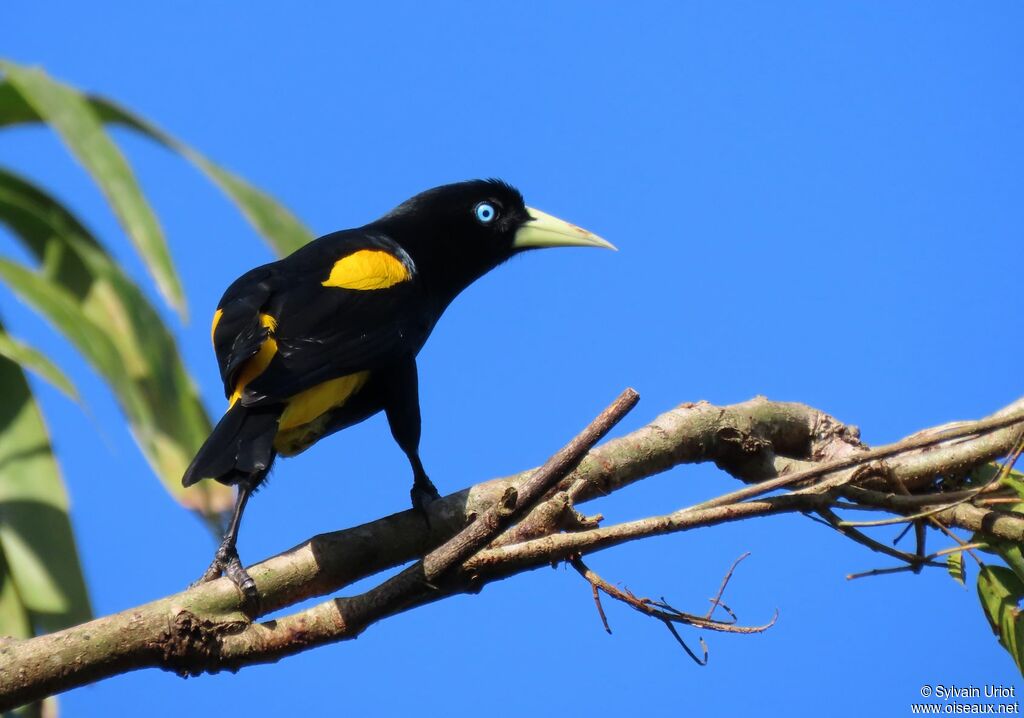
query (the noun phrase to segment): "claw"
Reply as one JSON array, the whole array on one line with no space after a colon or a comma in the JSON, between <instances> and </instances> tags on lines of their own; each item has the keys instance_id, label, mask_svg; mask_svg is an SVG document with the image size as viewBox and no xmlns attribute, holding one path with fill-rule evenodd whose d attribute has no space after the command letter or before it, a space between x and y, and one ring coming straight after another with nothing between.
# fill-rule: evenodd
<instances>
[{"instance_id":1,"label":"claw","mask_svg":"<svg viewBox=\"0 0 1024 718\"><path fill-rule=\"evenodd\" d=\"M228 578L232 581L242 594L246 606L250 607L254 614L258 611L260 600L256 585L254 581L245 569L241 563L237 553L229 557L225 566L224 571Z\"/></svg>"},{"instance_id":2,"label":"claw","mask_svg":"<svg viewBox=\"0 0 1024 718\"><path fill-rule=\"evenodd\" d=\"M245 606L252 615L257 615L259 608L259 595L254 581L243 566L234 547L222 544L218 549L215 558L199 580L192 584L190 588L215 580L224 575L230 579L242 594Z\"/></svg>"},{"instance_id":3,"label":"claw","mask_svg":"<svg viewBox=\"0 0 1024 718\"><path fill-rule=\"evenodd\" d=\"M214 560L199 579L189 585L190 589L217 579L222 575L223 570L223 566L221 562L217 557Z\"/></svg>"},{"instance_id":4,"label":"claw","mask_svg":"<svg viewBox=\"0 0 1024 718\"><path fill-rule=\"evenodd\" d=\"M431 526L429 516L429 508L430 504L439 499L440 495L433 483L424 476L421 480L417 480L414 484L410 492L413 508L423 517L429 530Z\"/></svg>"}]
</instances>

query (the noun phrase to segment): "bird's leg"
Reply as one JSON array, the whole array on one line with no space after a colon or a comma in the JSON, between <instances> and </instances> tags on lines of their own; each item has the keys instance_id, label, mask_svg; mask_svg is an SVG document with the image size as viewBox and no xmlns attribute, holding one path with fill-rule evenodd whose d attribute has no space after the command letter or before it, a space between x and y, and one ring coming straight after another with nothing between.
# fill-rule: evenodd
<instances>
[{"instance_id":1,"label":"bird's leg","mask_svg":"<svg viewBox=\"0 0 1024 718\"><path fill-rule=\"evenodd\" d=\"M430 526L428 510L429 505L440 498L440 494L425 472L417 453L410 453L408 456L413 469L414 481L410 494L412 500L413 508L421 514Z\"/></svg>"},{"instance_id":2,"label":"bird's leg","mask_svg":"<svg viewBox=\"0 0 1024 718\"><path fill-rule=\"evenodd\" d=\"M413 470L414 482L410 493L414 509L421 514L429 527L428 506L434 501L440 498L438 491L425 472L418 454L421 424L418 394L418 375L414 358L396 365L382 378L386 393L385 410L393 436L409 460Z\"/></svg>"},{"instance_id":3,"label":"bird's leg","mask_svg":"<svg viewBox=\"0 0 1024 718\"><path fill-rule=\"evenodd\" d=\"M215 580L223 574L230 578L249 603L254 606L258 605L258 593L254 582L241 563L237 553L236 544L241 518L246 504L255 484L251 483L243 483L238 485L238 492L234 509L228 528L212 562L203 575L193 586Z\"/></svg>"}]
</instances>

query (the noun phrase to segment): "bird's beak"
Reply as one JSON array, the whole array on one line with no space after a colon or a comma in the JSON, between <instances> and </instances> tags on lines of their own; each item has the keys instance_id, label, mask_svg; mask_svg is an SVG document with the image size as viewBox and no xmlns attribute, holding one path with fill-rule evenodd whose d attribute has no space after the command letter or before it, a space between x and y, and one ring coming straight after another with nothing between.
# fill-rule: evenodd
<instances>
[{"instance_id":1,"label":"bird's beak","mask_svg":"<svg viewBox=\"0 0 1024 718\"><path fill-rule=\"evenodd\" d=\"M617 251L617 248L607 241L588 231L534 208L526 207L532 219L519 228L515 235L513 248L526 248L572 246L581 246L602 247Z\"/></svg>"}]
</instances>

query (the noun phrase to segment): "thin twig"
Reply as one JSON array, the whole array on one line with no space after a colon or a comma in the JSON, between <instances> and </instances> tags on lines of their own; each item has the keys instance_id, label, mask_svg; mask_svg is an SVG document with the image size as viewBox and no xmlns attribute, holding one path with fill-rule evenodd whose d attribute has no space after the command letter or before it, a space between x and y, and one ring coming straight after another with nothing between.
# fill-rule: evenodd
<instances>
[{"instance_id":1,"label":"thin twig","mask_svg":"<svg viewBox=\"0 0 1024 718\"><path fill-rule=\"evenodd\" d=\"M927 556L926 558L931 559L938 558L946 555L963 551L970 551L974 549L982 549L987 547L987 544L982 542L975 542L973 543L965 543L962 545L950 547L935 552Z\"/></svg>"},{"instance_id":2,"label":"thin twig","mask_svg":"<svg viewBox=\"0 0 1024 718\"><path fill-rule=\"evenodd\" d=\"M701 658L692 650L676 629L676 623L725 632L749 634L761 632L771 627L778 618L777 610L770 623L757 627L743 627L728 623L714 620L709 617L716 607L721 605L721 596L737 564L749 553L735 561L727 573L707 615L703 617L679 611L667 603L663 598L659 601L637 597L627 589L621 590L607 582L587 566L578 555L568 562L591 586L594 601L606 631L611 632L598 595L602 591L611 597L624 603L643 614L659 620L694 662L702 666L707 665L708 655L708 648L702 637L698 636L702 651ZM734 614L726 607L727 611L735 618Z\"/></svg>"},{"instance_id":3,"label":"thin twig","mask_svg":"<svg viewBox=\"0 0 1024 718\"><path fill-rule=\"evenodd\" d=\"M639 402L639 393L628 387L581 432L553 456L516 490L512 488L511 506L503 506L500 501L457 535L424 557L421 569L425 580L433 581L450 568L464 561L491 541L502 528L533 505L542 494L576 468L587 452L617 424ZM415 566L405 571L417 571Z\"/></svg>"},{"instance_id":4,"label":"thin twig","mask_svg":"<svg viewBox=\"0 0 1024 718\"><path fill-rule=\"evenodd\" d=\"M702 637L698 635L698 640L702 649L702 657L699 658L682 638L673 623L669 621L664 621L663 624L668 630L677 642L684 650L694 662L703 667L707 665L709 655L707 646Z\"/></svg>"},{"instance_id":5,"label":"thin twig","mask_svg":"<svg viewBox=\"0 0 1024 718\"><path fill-rule=\"evenodd\" d=\"M951 503L966 497L970 498L977 495L977 489L968 489L964 490L924 494L919 493L901 497L901 501L904 505L917 507ZM886 508L871 506L858 503L848 508L864 511L880 510L885 512ZM847 486L843 488L843 493L853 495L847 497L852 499L858 492L869 490L858 486ZM989 489L993 491L997 489Z\"/></svg>"},{"instance_id":6,"label":"thin twig","mask_svg":"<svg viewBox=\"0 0 1024 718\"><path fill-rule=\"evenodd\" d=\"M896 567L875 569L859 573L849 574L846 577L847 580L854 580L867 577L879 576L912 571L913 567L909 565L904 565Z\"/></svg>"},{"instance_id":7,"label":"thin twig","mask_svg":"<svg viewBox=\"0 0 1024 718\"><path fill-rule=\"evenodd\" d=\"M912 524L915 534L915 555L921 559L926 553L927 530L924 521L916 521ZM889 466L885 464L885 475L891 484L895 485L901 495L910 497L911 493L905 484ZM934 517L929 517L928 521L941 530L948 532L941 522ZM925 564L922 560L913 564L913 572L918 575Z\"/></svg>"},{"instance_id":8,"label":"thin twig","mask_svg":"<svg viewBox=\"0 0 1024 718\"><path fill-rule=\"evenodd\" d=\"M905 562L912 567L920 565L930 565L919 554L912 554L892 548L871 538L851 527L825 506L818 508L819 513L825 521L837 531L850 539L875 551ZM942 564L931 564L939 566Z\"/></svg>"},{"instance_id":9,"label":"thin twig","mask_svg":"<svg viewBox=\"0 0 1024 718\"><path fill-rule=\"evenodd\" d=\"M895 525L912 522L939 514L948 510L956 506L967 502L969 498L938 506L925 511L906 516L899 516L886 519L863 521L843 521L841 526L848 527L874 527L890 525Z\"/></svg>"},{"instance_id":10,"label":"thin twig","mask_svg":"<svg viewBox=\"0 0 1024 718\"><path fill-rule=\"evenodd\" d=\"M1006 478L1010 473L1016 463L1024 452L1024 431L1023 429L1013 448L1003 463L1000 472L1000 479Z\"/></svg>"},{"instance_id":11,"label":"thin twig","mask_svg":"<svg viewBox=\"0 0 1024 718\"><path fill-rule=\"evenodd\" d=\"M933 517L930 520L948 537L955 542L961 545L961 549L964 550L975 560L979 567L985 564L978 555L973 551L973 547L958 536L951 530Z\"/></svg>"},{"instance_id":12,"label":"thin twig","mask_svg":"<svg viewBox=\"0 0 1024 718\"><path fill-rule=\"evenodd\" d=\"M736 617L728 607L721 603L722 596L737 566L745 559L751 555L748 550L736 558L724 576L719 587L718 591L713 599L711 599L711 606L705 616L705 618L710 620L716 608L722 606L730 615L732 619L731 623L736 623Z\"/></svg>"},{"instance_id":13,"label":"thin twig","mask_svg":"<svg viewBox=\"0 0 1024 718\"><path fill-rule=\"evenodd\" d=\"M760 626L737 626L732 623L719 621L702 616L681 611L662 601L638 597L628 590L621 589L609 583L584 564L580 558L574 558L568 562L586 580L609 596L626 604L640 612L666 622L680 623L700 628L722 632L744 634L760 633L774 625L778 614L769 622Z\"/></svg>"},{"instance_id":14,"label":"thin twig","mask_svg":"<svg viewBox=\"0 0 1024 718\"><path fill-rule=\"evenodd\" d=\"M600 592L597 585L591 582L591 586L593 598L596 608L605 630L608 634L612 634L612 632L601 602L600 596Z\"/></svg>"},{"instance_id":15,"label":"thin twig","mask_svg":"<svg viewBox=\"0 0 1024 718\"><path fill-rule=\"evenodd\" d=\"M1015 413L1008 416L999 416L966 424L937 434L909 438L901 441L821 464L812 468L759 483L755 485L725 494L693 506L694 510L706 509L735 503L762 495L783 487L814 478L818 478L845 469L855 467L917 449L925 448L956 439L990 432L1005 427L1024 422L1024 413Z\"/></svg>"},{"instance_id":16,"label":"thin twig","mask_svg":"<svg viewBox=\"0 0 1024 718\"><path fill-rule=\"evenodd\" d=\"M835 509L865 511L883 512L887 510L880 507L868 506L848 501L838 500L831 501L831 507ZM810 516L808 517L818 521L815 517Z\"/></svg>"},{"instance_id":17,"label":"thin twig","mask_svg":"<svg viewBox=\"0 0 1024 718\"><path fill-rule=\"evenodd\" d=\"M809 512L803 512L802 515L812 521L830 528L835 528L834 526L820 517L813 514Z\"/></svg>"},{"instance_id":18,"label":"thin twig","mask_svg":"<svg viewBox=\"0 0 1024 718\"><path fill-rule=\"evenodd\" d=\"M902 540L909 531L913 528L914 524L910 523L905 526L893 540L891 545L895 546ZM878 509L881 510L888 511L888 509Z\"/></svg>"},{"instance_id":19,"label":"thin twig","mask_svg":"<svg viewBox=\"0 0 1024 718\"><path fill-rule=\"evenodd\" d=\"M968 491L966 496L959 499L915 514L887 519L868 521L845 521L842 525L850 527L864 527L890 525L903 523L931 517L959 505L966 503L981 494L994 489L998 486L1004 471L999 471L991 479L981 486Z\"/></svg>"}]
</instances>

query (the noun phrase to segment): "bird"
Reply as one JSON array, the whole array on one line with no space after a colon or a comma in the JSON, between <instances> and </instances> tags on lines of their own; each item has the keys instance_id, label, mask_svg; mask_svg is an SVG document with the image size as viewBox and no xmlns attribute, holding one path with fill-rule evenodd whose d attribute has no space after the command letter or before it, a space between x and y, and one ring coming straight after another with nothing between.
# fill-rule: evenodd
<instances>
[{"instance_id":1,"label":"bird","mask_svg":"<svg viewBox=\"0 0 1024 718\"><path fill-rule=\"evenodd\" d=\"M479 179L440 186L421 192L369 224L321 236L285 257L245 272L226 289L213 314L211 336L228 407L181 478L185 488L207 478L238 488L232 515L212 563L196 584L228 575L246 599L259 601L255 584L238 557L237 541L242 515L250 496L263 484L276 458L295 456L325 437L384 411L395 442L407 457L413 472L412 504L424 517L439 493L426 472L419 455L421 424L416 357L445 309L468 285L514 256L538 248L568 246L615 248L611 243L588 231L526 205L518 189L498 179Z\"/></svg>"}]
</instances>

